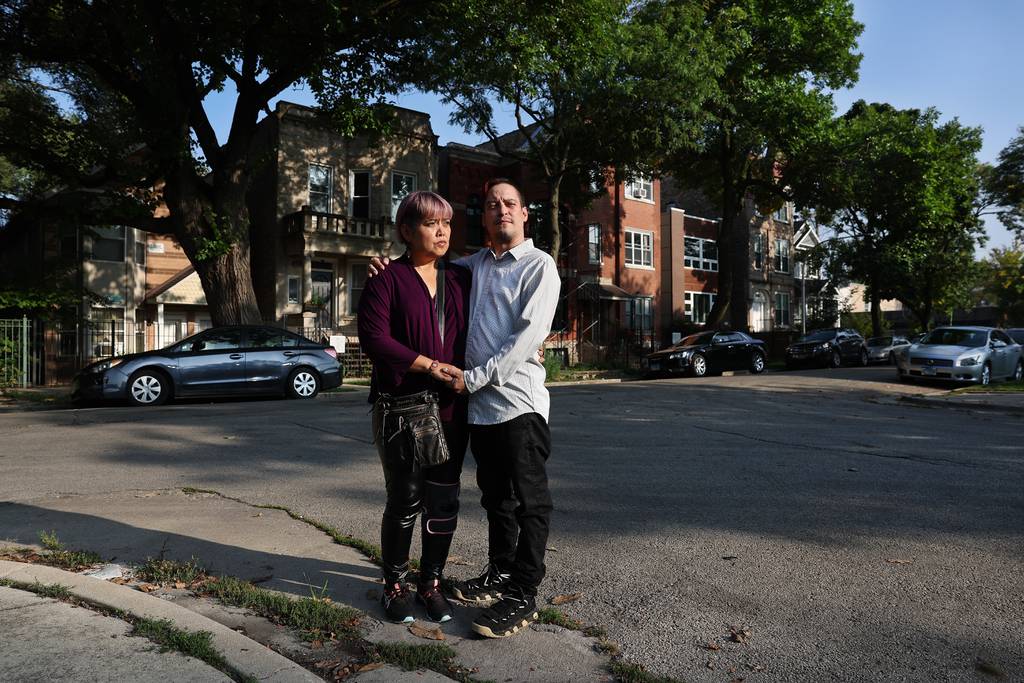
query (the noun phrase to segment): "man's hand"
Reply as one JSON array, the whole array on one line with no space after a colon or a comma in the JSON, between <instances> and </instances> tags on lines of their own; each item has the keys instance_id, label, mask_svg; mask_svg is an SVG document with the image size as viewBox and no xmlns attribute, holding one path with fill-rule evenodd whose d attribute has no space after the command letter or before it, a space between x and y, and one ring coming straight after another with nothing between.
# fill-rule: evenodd
<instances>
[{"instance_id":1,"label":"man's hand","mask_svg":"<svg viewBox=\"0 0 1024 683\"><path fill-rule=\"evenodd\" d=\"M371 278L382 273L386 268L390 261L389 257L372 257L368 266L368 273L367 277Z\"/></svg>"},{"instance_id":2,"label":"man's hand","mask_svg":"<svg viewBox=\"0 0 1024 683\"><path fill-rule=\"evenodd\" d=\"M544 347L542 346L537 349L537 358L540 363L544 365L545 352Z\"/></svg>"},{"instance_id":3,"label":"man's hand","mask_svg":"<svg viewBox=\"0 0 1024 683\"><path fill-rule=\"evenodd\" d=\"M431 370L431 375L436 379L446 384L456 392L461 394L466 392L466 388L462 369L456 367L448 364L439 364L438 368Z\"/></svg>"}]
</instances>

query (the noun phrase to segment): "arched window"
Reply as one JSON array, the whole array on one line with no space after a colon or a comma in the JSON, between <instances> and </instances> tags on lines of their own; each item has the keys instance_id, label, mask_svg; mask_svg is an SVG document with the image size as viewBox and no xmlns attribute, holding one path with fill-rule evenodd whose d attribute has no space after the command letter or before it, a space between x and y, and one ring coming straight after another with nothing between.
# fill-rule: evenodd
<instances>
[{"instance_id":1,"label":"arched window","mask_svg":"<svg viewBox=\"0 0 1024 683\"><path fill-rule=\"evenodd\" d=\"M750 327L753 332L764 332L769 330L771 313L769 308L767 295L762 291L755 291L750 314Z\"/></svg>"}]
</instances>

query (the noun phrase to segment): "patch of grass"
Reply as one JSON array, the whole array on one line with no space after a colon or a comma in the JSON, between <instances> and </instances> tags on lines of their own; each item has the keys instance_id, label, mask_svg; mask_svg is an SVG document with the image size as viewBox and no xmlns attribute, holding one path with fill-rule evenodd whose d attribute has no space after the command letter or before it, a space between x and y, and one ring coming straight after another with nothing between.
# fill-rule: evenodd
<instances>
[{"instance_id":1,"label":"patch of grass","mask_svg":"<svg viewBox=\"0 0 1024 683\"><path fill-rule=\"evenodd\" d=\"M40 542L44 549L38 555L32 551L19 551L27 561L54 566L72 571L76 571L102 563L102 557L92 551L68 550L60 541L55 531L39 531Z\"/></svg>"},{"instance_id":2,"label":"patch of grass","mask_svg":"<svg viewBox=\"0 0 1024 683\"><path fill-rule=\"evenodd\" d=\"M597 626L587 626L582 629L582 633L586 636L600 639L604 639L608 636L606 631L603 627Z\"/></svg>"},{"instance_id":3,"label":"patch of grass","mask_svg":"<svg viewBox=\"0 0 1024 683\"><path fill-rule=\"evenodd\" d=\"M1024 393L1024 382L1000 382L996 383L992 383L986 386L978 384L972 385L954 390L953 394L970 393Z\"/></svg>"},{"instance_id":4,"label":"patch of grass","mask_svg":"<svg viewBox=\"0 0 1024 683\"><path fill-rule=\"evenodd\" d=\"M565 615L562 611L551 607L538 608L539 623L556 625L571 630L582 630L582 623Z\"/></svg>"},{"instance_id":5,"label":"patch of grass","mask_svg":"<svg viewBox=\"0 0 1024 683\"><path fill-rule=\"evenodd\" d=\"M41 390L28 390L6 389L2 392L10 398L18 402L32 403L40 406L57 407L68 407L72 405L71 396L70 391L52 390L47 389Z\"/></svg>"},{"instance_id":6,"label":"patch of grass","mask_svg":"<svg viewBox=\"0 0 1024 683\"><path fill-rule=\"evenodd\" d=\"M145 637L160 646L161 651L167 651L174 650L208 663L220 669L227 667L227 663L212 645L212 634L207 631L188 631L178 628L169 620L138 619L134 625L131 635Z\"/></svg>"},{"instance_id":7,"label":"patch of grass","mask_svg":"<svg viewBox=\"0 0 1024 683\"><path fill-rule=\"evenodd\" d=\"M200 564L198 559L193 557L187 562L183 563L161 558L149 558L139 567L135 571L135 575L142 580L160 584L181 582L189 584L204 577L207 573L205 568Z\"/></svg>"},{"instance_id":8,"label":"patch of grass","mask_svg":"<svg viewBox=\"0 0 1024 683\"><path fill-rule=\"evenodd\" d=\"M642 666L620 661L612 662L611 670L618 683L682 683L677 679L670 677L651 674L644 670Z\"/></svg>"},{"instance_id":9,"label":"patch of grass","mask_svg":"<svg viewBox=\"0 0 1024 683\"><path fill-rule=\"evenodd\" d=\"M371 380L368 378L354 378L350 379L346 378L343 383L347 385L358 386L370 386Z\"/></svg>"},{"instance_id":10,"label":"patch of grass","mask_svg":"<svg viewBox=\"0 0 1024 683\"><path fill-rule=\"evenodd\" d=\"M473 671L460 666L455 660L456 652L449 646L440 644L377 643L368 651L368 655L373 659L394 665L407 671L422 670L430 670L464 683L491 683L472 678Z\"/></svg>"},{"instance_id":11,"label":"patch of grass","mask_svg":"<svg viewBox=\"0 0 1024 683\"><path fill-rule=\"evenodd\" d=\"M73 596L68 587L60 584L42 584L38 580L31 584L8 579L0 579L0 586L3 586L28 591L43 597L51 598L63 601L69 601Z\"/></svg>"},{"instance_id":12,"label":"patch of grass","mask_svg":"<svg viewBox=\"0 0 1024 683\"><path fill-rule=\"evenodd\" d=\"M294 599L282 594L259 588L237 578L225 576L209 578L201 590L226 604L248 609L272 621L297 629L306 641L327 640L340 636L348 638L359 637L354 627L361 614L358 610L332 603L329 598L315 597Z\"/></svg>"}]
</instances>

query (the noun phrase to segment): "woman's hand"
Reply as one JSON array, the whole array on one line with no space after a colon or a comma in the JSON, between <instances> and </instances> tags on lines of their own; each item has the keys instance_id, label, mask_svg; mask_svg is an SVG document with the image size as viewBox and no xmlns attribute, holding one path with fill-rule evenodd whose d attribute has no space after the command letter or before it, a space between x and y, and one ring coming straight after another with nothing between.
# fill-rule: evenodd
<instances>
[{"instance_id":1,"label":"woman's hand","mask_svg":"<svg viewBox=\"0 0 1024 683\"><path fill-rule=\"evenodd\" d=\"M367 277L371 278L384 272L390 261L388 257L372 257L368 265L368 270Z\"/></svg>"},{"instance_id":2,"label":"woman's hand","mask_svg":"<svg viewBox=\"0 0 1024 683\"><path fill-rule=\"evenodd\" d=\"M431 370L431 376L447 385L457 393L466 393L466 388L462 369L449 364L438 364L438 367Z\"/></svg>"}]
</instances>

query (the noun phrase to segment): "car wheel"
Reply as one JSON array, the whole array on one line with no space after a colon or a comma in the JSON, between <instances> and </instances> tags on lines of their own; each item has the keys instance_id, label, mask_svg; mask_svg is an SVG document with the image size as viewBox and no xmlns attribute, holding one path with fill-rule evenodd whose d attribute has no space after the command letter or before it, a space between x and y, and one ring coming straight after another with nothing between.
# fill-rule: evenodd
<instances>
[{"instance_id":1,"label":"car wheel","mask_svg":"<svg viewBox=\"0 0 1024 683\"><path fill-rule=\"evenodd\" d=\"M765 359L763 354L759 353L754 353L751 362L750 372L754 374L761 374L765 369Z\"/></svg>"},{"instance_id":2,"label":"car wheel","mask_svg":"<svg viewBox=\"0 0 1024 683\"><path fill-rule=\"evenodd\" d=\"M294 370L289 376L287 386L287 393L290 398L299 399L309 399L313 398L318 394L320 386L320 381L317 373L309 368L302 367Z\"/></svg>"},{"instance_id":3,"label":"car wheel","mask_svg":"<svg viewBox=\"0 0 1024 683\"><path fill-rule=\"evenodd\" d=\"M842 363L842 356L838 350L834 350L831 355L830 360L830 367L835 368L841 367Z\"/></svg>"},{"instance_id":4,"label":"car wheel","mask_svg":"<svg viewBox=\"0 0 1024 683\"><path fill-rule=\"evenodd\" d=\"M130 403L137 406L156 406L165 403L169 398L171 391L171 383L167 376L158 371L143 369L133 374L128 381L128 398Z\"/></svg>"},{"instance_id":5,"label":"car wheel","mask_svg":"<svg viewBox=\"0 0 1024 683\"><path fill-rule=\"evenodd\" d=\"M860 352L859 362L861 367L864 367L868 365L869 361L868 355L866 351L862 349Z\"/></svg>"},{"instance_id":6,"label":"car wheel","mask_svg":"<svg viewBox=\"0 0 1024 683\"><path fill-rule=\"evenodd\" d=\"M700 354L695 354L691 359L691 368L693 376L698 377L704 377L708 374L709 368L705 357Z\"/></svg>"},{"instance_id":7,"label":"car wheel","mask_svg":"<svg viewBox=\"0 0 1024 683\"><path fill-rule=\"evenodd\" d=\"M1016 367L1013 377L1013 381L1017 382L1021 382L1024 377L1024 361L1019 361Z\"/></svg>"},{"instance_id":8,"label":"car wheel","mask_svg":"<svg viewBox=\"0 0 1024 683\"><path fill-rule=\"evenodd\" d=\"M991 368L990 364L986 363L983 367L980 382L981 385L986 386L991 383Z\"/></svg>"}]
</instances>

